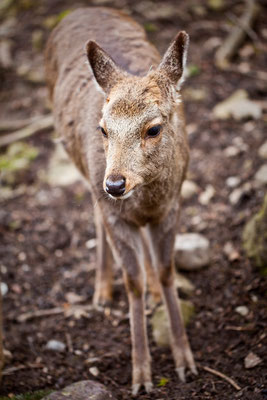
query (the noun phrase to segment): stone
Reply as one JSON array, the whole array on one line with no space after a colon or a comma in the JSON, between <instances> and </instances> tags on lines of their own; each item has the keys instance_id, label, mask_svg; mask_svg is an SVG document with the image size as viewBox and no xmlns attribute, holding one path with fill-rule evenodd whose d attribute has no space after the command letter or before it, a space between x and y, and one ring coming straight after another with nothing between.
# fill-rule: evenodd
<instances>
[{"instance_id":1,"label":"stone","mask_svg":"<svg viewBox=\"0 0 267 400\"><path fill-rule=\"evenodd\" d=\"M229 158L237 156L241 152L239 148L235 146L231 146L233 145L226 147L224 150L224 152L225 156Z\"/></svg>"},{"instance_id":2,"label":"stone","mask_svg":"<svg viewBox=\"0 0 267 400\"><path fill-rule=\"evenodd\" d=\"M63 352L65 350L66 346L64 343L57 340L49 340L46 345L46 349L58 352Z\"/></svg>"},{"instance_id":3,"label":"stone","mask_svg":"<svg viewBox=\"0 0 267 400\"><path fill-rule=\"evenodd\" d=\"M192 295L195 290L195 287L192 282L183 275L180 273L176 272L175 279L175 285L177 289L187 295Z\"/></svg>"},{"instance_id":4,"label":"stone","mask_svg":"<svg viewBox=\"0 0 267 400\"><path fill-rule=\"evenodd\" d=\"M5 296L8 292L8 286L5 282L1 282L0 285L0 291L2 296Z\"/></svg>"},{"instance_id":5,"label":"stone","mask_svg":"<svg viewBox=\"0 0 267 400\"><path fill-rule=\"evenodd\" d=\"M186 199L190 199L192 197L197 193L198 193L199 189L198 185L194 182L190 180L185 180L182 185L181 192L181 194L182 198Z\"/></svg>"},{"instance_id":6,"label":"stone","mask_svg":"<svg viewBox=\"0 0 267 400\"><path fill-rule=\"evenodd\" d=\"M246 357L244 361L244 365L246 369L250 369L255 367L261 363L262 361L262 359L252 352L250 352Z\"/></svg>"},{"instance_id":7,"label":"stone","mask_svg":"<svg viewBox=\"0 0 267 400\"><path fill-rule=\"evenodd\" d=\"M249 99L248 94L245 90L241 89L235 91L231 96L222 102L218 103L213 109L213 113L216 118L224 120L224 119L228 119L232 117L237 120L240 120L248 118L259 119L262 114L262 110L260 104L256 102Z\"/></svg>"},{"instance_id":8,"label":"stone","mask_svg":"<svg viewBox=\"0 0 267 400\"><path fill-rule=\"evenodd\" d=\"M169 328L169 323L167 313L164 305L160 305L155 310L151 319L152 329L153 338L156 344L161 347L170 347ZM186 326L190 320L195 313L194 304L190 301L180 299L181 310L183 319Z\"/></svg>"},{"instance_id":9,"label":"stone","mask_svg":"<svg viewBox=\"0 0 267 400\"><path fill-rule=\"evenodd\" d=\"M86 381L82 381L74 383L57 392L54 392L43 398L43 400L117 400L113 396L105 387L105 386L95 381L88 380Z\"/></svg>"},{"instance_id":10,"label":"stone","mask_svg":"<svg viewBox=\"0 0 267 400\"><path fill-rule=\"evenodd\" d=\"M231 176L226 179L226 185L231 188L237 187L240 183L241 181L240 177L235 176Z\"/></svg>"},{"instance_id":11,"label":"stone","mask_svg":"<svg viewBox=\"0 0 267 400\"><path fill-rule=\"evenodd\" d=\"M249 258L251 258L255 266L261 268L266 268L267 262L267 194L266 194L261 208L258 213L253 216L246 224L243 233L243 246L246 253Z\"/></svg>"},{"instance_id":12,"label":"stone","mask_svg":"<svg viewBox=\"0 0 267 400\"><path fill-rule=\"evenodd\" d=\"M255 176L255 180L258 182L256 183L263 184L261 185L267 184L267 164L263 164L256 173Z\"/></svg>"},{"instance_id":13,"label":"stone","mask_svg":"<svg viewBox=\"0 0 267 400\"><path fill-rule=\"evenodd\" d=\"M261 158L266 159L267 159L267 141L263 143L260 147L258 151L258 154Z\"/></svg>"},{"instance_id":14,"label":"stone","mask_svg":"<svg viewBox=\"0 0 267 400\"><path fill-rule=\"evenodd\" d=\"M199 195L199 199L200 204L204 205L208 205L209 204L211 199L213 198L215 194L215 190L213 186L211 185L207 185L207 186L203 192Z\"/></svg>"},{"instance_id":15,"label":"stone","mask_svg":"<svg viewBox=\"0 0 267 400\"><path fill-rule=\"evenodd\" d=\"M239 306L235 308L235 311L242 316L247 316L249 313L249 309L245 306Z\"/></svg>"},{"instance_id":16,"label":"stone","mask_svg":"<svg viewBox=\"0 0 267 400\"><path fill-rule=\"evenodd\" d=\"M229 200L232 205L237 205L239 202L243 197L245 195L251 191L252 187L250 182L246 182L245 184L240 187L236 188L231 192L229 196Z\"/></svg>"},{"instance_id":17,"label":"stone","mask_svg":"<svg viewBox=\"0 0 267 400\"><path fill-rule=\"evenodd\" d=\"M82 180L81 175L75 166L70 160L67 155L62 145L58 143L52 156L49 163L48 170L45 180L52 186L67 186Z\"/></svg>"},{"instance_id":18,"label":"stone","mask_svg":"<svg viewBox=\"0 0 267 400\"><path fill-rule=\"evenodd\" d=\"M178 269L188 270L186 271L197 270L208 265L210 262L210 244L208 239L204 236L200 234L196 233L186 233L184 234L177 234L175 241L175 258Z\"/></svg>"},{"instance_id":19,"label":"stone","mask_svg":"<svg viewBox=\"0 0 267 400\"><path fill-rule=\"evenodd\" d=\"M93 366L94 367L90 367L89 370L89 371L93 376L97 377L99 375L99 371L98 368Z\"/></svg>"}]
</instances>

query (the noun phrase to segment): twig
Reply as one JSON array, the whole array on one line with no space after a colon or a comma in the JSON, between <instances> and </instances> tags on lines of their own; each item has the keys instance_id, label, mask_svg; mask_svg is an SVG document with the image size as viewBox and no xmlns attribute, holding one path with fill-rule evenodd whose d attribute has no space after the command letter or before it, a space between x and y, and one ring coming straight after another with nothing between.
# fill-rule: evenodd
<instances>
[{"instance_id":1,"label":"twig","mask_svg":"<svg viewBox=\"0 0 267 400\"><path fill-rule=\"evenodd\" d=\"M40 119L40 115L36 117L29 118L25 119L15 120L9 120L11 119L3 120L3 118L0 122L0 132L3 132L5 135L8 131L12 131L17 130L23 128L28 125L39 120ZM42 115L41 118L43 117Z\"/></svg>"},{"instance_id":2,"label":"twig","mask_svg":"<svg viewBox=\"0 0 267 400\"><path fill-rule=\"evenodd\" d=\"M67 333L65 334L68 348L68 351L71 353L73 353L73 346L71 336L69 333Z\"/></svg>"},{"instance_id":3,"label":"twig","mask_svg":"<svg viewBox=\"0 0 267 400\"><path fill-rule=\"evenodd\" d=\"M16 367L11 367L4 370L2 374L3 376L8 375L10 375L20 370L29 369L40 369L44 367L42 364L29 364L25 365L20 365Z\"/></svg>"},{"instance_id":4,"label":"twig","mask_svg":"<svg viewBox=\"0 0 267 400\"><path fill-rule=\"evenodd\" d=\"M41 130L51 128L53 127L53 116L51 114L44 116L40 117L37 121L33 122L24 128L16 131L14 132L0 137L0 147L3 146L10 144L18 140L20 140L30 136L41 131Z\"/></svg>"},{"instance_id":5,"label":"twig","mask_svg":"<svg viewBox=\"0 0 267 400\"><path fill-rule=\"evenodd\" d=\"M241 390L241 388L234 380L222 373L218 371L208 367L205 366L201 368L205 369L204 370L210 373L223 379L229 383L237 390Z\"/></svg>"},{"instance_id":6,"label":"twig","mask_svg":"<svg viewBox=\"0 0 267 400\"><path fill-rule=\"evenodd\" d=\"M218 67L222 69L227 69L229 62L236 52L244 40L247 34L247 32L251 32L251 27L253 24L259 11L259 8L255 0L246 0L246 4L244 12L239 22L238 26L235 26L230 32L224 43L220 47L217 51L215 55L215 62Z\"/></svg>"},{"instance_id":7,"label":"twig","mask_svg":"<svg viewBox=\"0 0 267 400\"><path fill-rule=\"evenodd\" d=\"M104 308L99 306L95 306L91 304L87 305L80 305L70 306L68 305L64 307L57 307L50 309L41 310L37 310L19 315L16 319L19 322L24 322L33 319L37 318L44 317L61 314L65 314L68 316L70 316L80 311L84 312L88 311L92 311L94 310L102 312L104 311ZM113 310L114 313L117 310Z\"/></svg>"}]
</instances>

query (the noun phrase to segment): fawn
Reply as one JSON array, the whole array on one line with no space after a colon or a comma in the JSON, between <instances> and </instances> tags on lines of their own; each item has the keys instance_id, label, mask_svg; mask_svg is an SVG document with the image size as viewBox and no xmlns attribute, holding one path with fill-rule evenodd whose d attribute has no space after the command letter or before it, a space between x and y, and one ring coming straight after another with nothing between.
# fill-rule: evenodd
<instances>
[{"instance_id":1,"label":"fawn","mask_svg":"<svg viewBox=\"0 0 267 400\"><path fill-rule=\"evenodd\" d=\"M157 50L148 41L142 27L122 12L107 7L78 9L61 21L49 38L46 50L46 72L48 85L53 103L55 127L69 155L89 183L95 207L95 219L98 243L95 291L93 300L95 304L104 303L112 299L112 257L122 268L129 303L132 346L132 392L135 396L143 384L147 393L152 389L150 355L148 344L144 301L147 279L156 297L158 286L169 316L171 344L176 370L181 381L185 381L185 367L189 367L192 373L198 374L182 320L177 292L174 285L174 264L173 249L180 204L180 189L186 173L189 155L183 109L179 89L183 79L189 38L186 32L180 32L170 45L161 61Z\"/></svg>"}]
</instances>

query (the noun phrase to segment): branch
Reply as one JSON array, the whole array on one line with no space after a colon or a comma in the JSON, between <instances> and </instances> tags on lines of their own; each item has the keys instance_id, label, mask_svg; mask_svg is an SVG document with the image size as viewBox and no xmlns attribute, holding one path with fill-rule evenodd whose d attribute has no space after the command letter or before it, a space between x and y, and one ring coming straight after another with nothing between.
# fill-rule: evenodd
<instances>
[{"instance_id":1,"label":"branch","mask_svg":"<svg viewBox=\"0 0 267 400\"><path fill-rule=\"evenodd\" d=\"M230 61L235 54L238 49L243 42L248 32L252 33L251 32L251 28L254 22L259 11L259 8L255 0L246 0L246 4L244 12L237 26L233 27L225 41L217 51L215 55L215 63L219 68L223 69L227 69Z\"/></svg>"},{"instance_id":2,"label":"branch","mask_svg":"<svg viewBox=\"0 0 267 400\"><path fill-rule=\"evenodd\" d=\"M237 390L241 390L241 388L234 380L222 373L218 371L208 367L205 366L201 368L205 369L204 370L210 373L223 379L229 383Z\"/></svg>"},{"instance_id":3,"label":"branch","mask_svg":"<svg viewBox=\"0 0 267 400\"><path fill-rule=\"evenodd\" d=\"M9 134L3 135L0 138L0 147L8 145L16 141L23 139L39 132L45 129L48 129L53 127L53 115L49 114L39 118L25 127L14 132Z\"/></svg>"}]
</instances>

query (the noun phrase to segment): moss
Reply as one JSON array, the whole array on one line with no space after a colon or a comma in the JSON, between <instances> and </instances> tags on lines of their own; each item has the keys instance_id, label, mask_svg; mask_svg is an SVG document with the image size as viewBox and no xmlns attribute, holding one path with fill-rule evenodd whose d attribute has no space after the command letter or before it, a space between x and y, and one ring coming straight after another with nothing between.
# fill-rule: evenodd
<instances>
[{"instance_id":1,"label":"moss","mask_svg":"<svg viewBox=\"0 0 267 400\"><path fill-rule=\"evenodd\" d=\"M251 258L255 266L263 269L266 274L267 266L267 193L264 199L263 205L259 212L250 219L246 225L244 229L243 236L243 246L246 253L249 258Z\"/></svg>"},{"instance_id":2,"label":"moss","mask_svg":"<svg viewBox=\"0 0 267 400\"><path fill-rule=\"evenodd\" d=\"M40 400L52 392L51 390L40 390L42 391L30 392L26 393L17 395L14 395L6 397L0 397L0 400Z\"/></svg>"}]
</instances>

